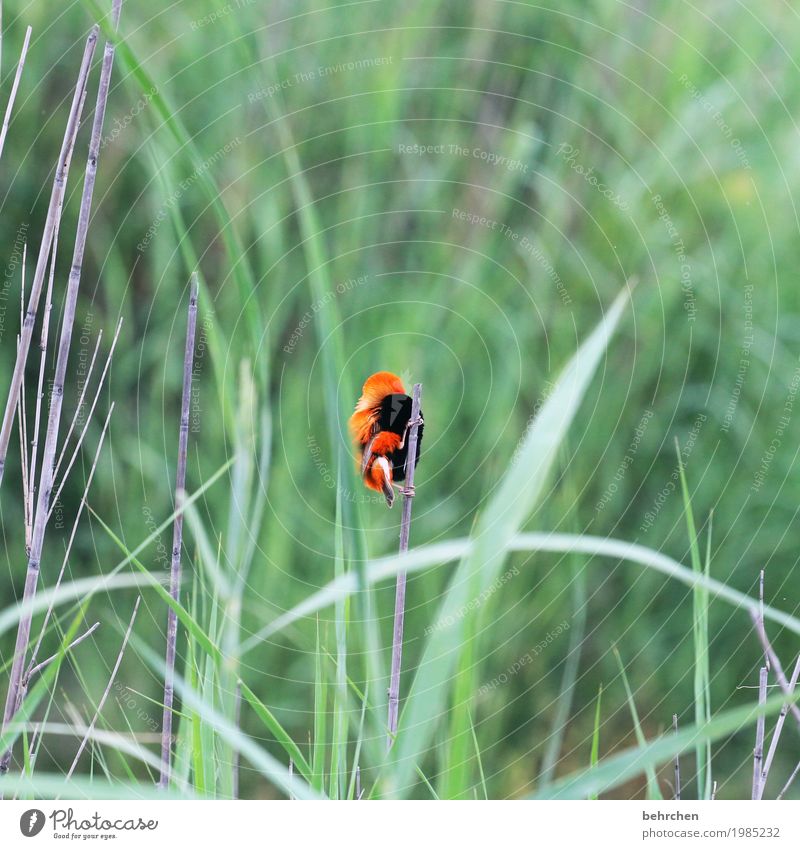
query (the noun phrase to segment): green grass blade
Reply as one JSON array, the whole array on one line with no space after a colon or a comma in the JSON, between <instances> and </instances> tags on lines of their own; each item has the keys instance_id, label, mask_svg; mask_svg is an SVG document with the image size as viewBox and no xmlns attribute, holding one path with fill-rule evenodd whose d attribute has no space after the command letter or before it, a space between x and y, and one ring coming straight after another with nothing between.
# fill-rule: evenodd
<instances>
[{"instance_id":1,"label":"green grass blade","mask_svg":"<svg viewBox=\"0 0 800 849\"><path fill-rule=\"evenodd\" d=\"M712 595L746 612L759 610L759 600L738 591L716 579L697 573L664 554L637 543L585 534L569 534L538 532L516 534L506 546L509 551L564 553L575 553L628 561L662 574L691 588L702 586ZM382 558L373 561L368 571L369 582L374 584L395 576L398 571L417 572L433 566L439 566L463 557L473 548L473 541L463 538L416 548L405 555ZM292 624L335 603L336 599L358 592L358 584L351 574L332 582L263 628L243 645L245 650L250 650L262 641ZM773 606L764 605L763 610L765 619L775 622L793 633L800 635L800 619Z\"/></svg>"},{"instance_id":2,"label":"green grass blade","mask_svg":"<svg viewBox=\"0 0 800 849\"><path fill-rule=\"evenodd\" d=\"M709 597L707 589L702 586L696 586L693 591L693 626L695 723L700 724L708 721L711 715L710 700L709 623L708 617ZM677 457L686 522L689 539L692 568L696 574L708 577L707 569L710 565L710 560L707 556L705 569L702 563L696 526L680 448L676 441ZM698 744L695 752L697 768L698 798L709 799L711 794L711 744L706 740L702 745Z\"/></svg>"},{"instance_id":3,"label":"green grass blade","mask_svg":"<svg viewBox=\"0 0 800 849\"><path fill-rule=\"evenodd\" d=\"M126 556L126 561L130 563L149 579L149 583L163 601L174 610L180 621L192 634L204 651L211 655L217 663L221 663L223 658L222 652L198 622L180 602L176 601L145 565L140 562L127 548L124 543L104 521L101 517L92 510L95 517L109 536Z\"/></svg>"},{"instance_id":4,"label":"green grass blade","mask_svg":"<svg viewBox=\"0 0 800 849\"><path fill-rule=\"evenodd\" d=\"M311 767L300 749L267 706L263 704L248 686L244 682L240 681L243 696L259 718L292 760L295 768L305 780L311 783L313 773Z\"/></svg>"},{"instance_id":5,"label":"green grass blade","mask_svg":"<svg viewBox=\"0 0 800 849\"><path fill-rule=\"evenodd\" d=\"M614 653L623 682L638 744L643 748L647 745L646 738L642 729L634 698L619 651L614 646ZM655 771L651 763L645 767L648 789L648 800L663 800Z\"/></svg>"},{"instance_id":6,"label":"green grass blade","mask_svg":"<svg viewBox=\"0 0 800 849\"><path fill-rule=\"evenodd\" d=\"M626 288L567 365L552 392L529 428L498 489L479 519L472 538L472 549L459 565L438 611L437 622L455 622L452 627L434 630L427 643L401 717L397 741L390 751L391 773L387 789L391 793L405 792L412 780L413 766L424 756L436 726L443 718L446 708L447 683L457 665L470 628L476 617L462 614L469 609L471 588L485 589L495 581L506 556L507 547L545 491L545 485L563 439L608 345L628 300ZM404 729L413 729L413 733L404 734Z\"/></svg>"},{"instance_id":7,"label":"green grass blade","mask_svg":"<svg viewBox=\"0 0 800 849\"><path fill-rule=\"evenodd\" d=\"M780 711L786 697L777 694L760 707L757 703L717 713L710 723L689 726L676 733L671 732L649 743L643 748L638 746L608 757L595 766L569 775L531 797L535 799L579 799L615 789L642 773L649 767L655 767L694 747L699 740L713 742L743 730L754 724L760 715L772 715ZM793 696L795 701L800 700L800 691Z\"/></svg>"},{"instance_id":8,"label":"green grass blade","mask_svg":"<svg viewBox=\"0 0 800 849\"><path fill-rule=\"evenodd\" d=\"M590 769L596 768L599 762L600 731L601 723L601 705L603 689L600 683L597 697L595 711L590 758ZM598 800L598 793L591 793L587 796L589 800Z\"/></svg>"},{"instance_id":9,"label":"green grass blade","mask_svg":"<svg viewBox=\"0 0 800 849\"><path fill-rule=\"evenodd\" d=\"M319 794L323 791L325 784L325 774L327 747L327 684L322 662L322 653L319 632L319 626L317 626L317 645L315 657L314 712L314 732L312 752L312 786Z\"/></svg>"}]
</instances>

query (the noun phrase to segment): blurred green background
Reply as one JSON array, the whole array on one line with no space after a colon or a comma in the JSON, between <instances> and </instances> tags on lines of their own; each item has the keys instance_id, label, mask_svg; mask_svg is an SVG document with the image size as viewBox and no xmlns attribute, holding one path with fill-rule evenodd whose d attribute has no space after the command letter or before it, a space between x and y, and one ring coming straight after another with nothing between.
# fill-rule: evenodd
<instances>
[{"instance_id":1,"label":"blurred green background","mask_svg":"<svg viewBox=\"0 0 800 849\"><path fill-rule=\"evenodd\" d=\"M713 512L712 575L750 594L766 569L766 600L796 612L798 480L798 214L797 207L800 20L783 2L635 5L612 2L407 2L303 3L195 0L170 4L124 3L120 31L193 141L202 167L175 137L148 88L118 60L111 92L73 348L76 374L83 341L125 319L107 393L117 408L89 503L131 548L172 512L185 311L194 251L203 273L187 484L194 490L231 456L236 428L222 414L249 402L260 451L270 417L270 461L256 464L248 505L238 505L226 476L199 503L210 537L228 544L236 518L261 505L264 522L237 544L253 545L242 627L249 634L333 578L336 467L348 441L344 414L332 418L324 398L326 346L342 344L337 407L346 412L368 374L386 368L424 385L425 445L418 473L412 546L466 535L559 371L629 278L638 280L631 306L581 409L547 497L528 529L582 532L637 541L688 563L688 538L676 473L678 440L704 545ZM588 764L596 694L603 684L601 755L635 742L612 645L620 648L647 736L693 720L691 602L687 589L626 563L516 554L517 573L491 596L475 654L479 680L491 682L566 621L586 616L580 656L568 629L501 685L475 694L472 708L490 796L514 798L537 789L554 725L566 728L554 770L559 775ZM31 47L0 171L4 265L9 268L19 228L25 224L34 257L75 73L91 18L83 5L36 2L3 3L2 92L8 92L26 24L34 27ZM313 621L244 655L242 675L301 742L313 726ZM712 710L753 700L760 654L745 615L711 603ZM59 691L85 717L105 685L135 596L120 593L94 601L90 615L104 626L80 651L80 675L61 673ZM137 694L109 702L107 724L152 733L160 727L159 680L133 650L128 652L117 681ZM11 471L2 490L2 607L20 594L25 564L17 471ZM451 567L416 574L409 582L406 661L411 670ZM715 775L722 798L749 796L753 743L751 730L714 746ZM343 493L365 526L371 557L396 549L399 514L359 491ZM82 523L68 572L74 578L117 564L119 551L92 517ZM56 286L67 279L88 127L83 126L65 207ZM87 461L64 491L64 528L53 527L41 579L50 584L88 471ZM161 653L166 612L152 594L145 597L136 633ZM13 365L19 268L10 279L0 350L3 376ZM320 238L309 241L289 175L293 156L306 177ZM210 178L230 215L240 253L232 257L204 188ZM579 661L569 716L558 717L555 704L569 652ZM53 737L44 746L41 763L63 769L75 751L71 740ZM800 756L792 727L773 768L781 784ZM381 632L389 642L394 591L390 581L378 593ZM784 666L792 666L798 641L772 630ZM243 774L243 795L273 795L264 780ZM321 303L310 283L324 272L334 295ZM163 554L152 545L141 559L153 570L164 568ZM199 578L187 564L186 592L202 598ZM627 797L643 794L644 778L615 793ZM237 277L246 267L256 285L247 295ZM321 336L319 315L338 332Z\"/></svg>"}]
</instances>

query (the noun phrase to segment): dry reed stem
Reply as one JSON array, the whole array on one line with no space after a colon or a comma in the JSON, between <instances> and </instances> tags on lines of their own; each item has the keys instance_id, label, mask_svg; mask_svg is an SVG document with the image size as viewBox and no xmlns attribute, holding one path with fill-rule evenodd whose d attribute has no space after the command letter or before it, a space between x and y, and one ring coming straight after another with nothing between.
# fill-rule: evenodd
<instances>
[{"instance_id":1,"label":"dry reed stem","mask_svg":"<svg viewBox=\"0 0 800 849\"><path fill-rule=\"evenodd\" d=\"M766 634L765 628L761 625L758 615L751 610L751 614L755 627L763 648L770 661L772 668L785 695L791 699L793 696L793 688L786 679L785 675L779 660L772 647ZM787 702L789 708L800 727L800 709L794 701Z\"/></svg>"},{"instance_id":2,"label":"dry reed stem","mask_svg":"<svg viewBox=\"0 0 800 849\"><path fill-rule=\"evenodd\" d=\"M83 511L87 503L88 493L91 486L115 405L112 403L103 426L81 500L79 504L66 547L59 574L53 589L56 589L60 586L69 558L76 534L79 522ZM52 598L44 618L36 644L31 654L29 665L29 670L34 663L40 649L55 602L55 597ZM30 671L26 674L30 675Z\"/></svg>"},{"instance_id":3,"label":"dry reed stem","mask_svg":"<svg viewBox=\"0 0 800 849\"><path fill-rule=\"evenodd\" d=\"M24 688L27 689L30 679L36 674L40 672L59 657L60 653L56 653L33 667L27 672L23 680ZM72 650L85 640L100 626L100 622L97 622L85 632L69 644L64 651L68 652Z\"/></svg>"},{"instance_id":4,"label":"dry reed stem","mask_svg":"<svg viewBox=\"0 0 800 849\"><path fill-rule=\"evenodd\" d=\"M60 215L70 166L85 96L91 62L95 50L99 28L95 25L88 36L58 161L27 309L20 333L20 342L0 430L0 485L3 478L13 420L32 337L41 292L57 219ZM0 774L4 771L0 762Z\"/></svg>"},{"instance_id":5,"label":"dry reed stem","mask_svg":"<svg viewBox=\"0 0 800 849\"><path fill-rule=\"evenodd\" d=\"M781 709L771 739L769 749L763 767L760 787L762 795L764 790L769 773L777 748L788 711L788 704L784 704ZM798 681L800 677L800 656L798 656L789 685L790 691L793 693Z\"/></svg>"},{"instance_id":6,"label":"dry reed stem","mask_svg":"<svg viewBox=\"0 0 800 849\"><path fill-rule=\"evenodd\" d=\"M404 625L406 586L406 572L401 570L397 576L392 649L392 659L388 703L388 744L390 747L397 729L399 713L399 697ZM409 430L405 472L405 488L413 493L418 433L418 424L422 386L418 383L413 385L411 416L409 420L413 423ZM404 495L401 523L399 551L401 555L407 551L409 543L413 497L409 495Z\"/></svg>"},{"instance_id":7,"label":"dry reed stem","mask_svg":"<svg viewBox=\"0 0 800 849\"><path fill-rule=\"evenodd\" d=\"M9 98L4 116L2 127L0 130L0 157L2 156L11 116L28 50L32 29L29 25L26 32Z\"/></svg>"},{"instance_id":8,"label":"dry reed stem","mask_svg":"<svg viewBox=\"0 0 800 849\"><path fill-rule=\"evenodd\" d=\"M62 410L65 380L84 252L88 231L99 150L114 54L113 46L107 41L103 58L90 140L71 268L69 275L47 425L30 552L22 603L31 601L35 597L52 492L59 424ZM58 169L64 172L60 181L57 174L36 271L23 331L27 334L27 348L19 353L15 367L15 379L18 371L21 382L36 313L47 255L52 245L66 187L66 169L71 158L83 103L85 99L88 73L97 40L98 28L95 24L88 38L70 119L76 125L70 134L69 153ZM4 727L12 717L18 701L23 668L30 639L32 614L28 611L19 621L4 715ZM10 749L0 759L0 774L7 771L11 756ZM113 9L114 23L118 23L121 0L114 0ZM3 433L0 433L0 463L4 463L7 445L2 443ZM57 209L51 217L53 198ZM7 426L4 418L3 432Z\"/></svg>"},{"instance_id":9,"label":"dry reed stem","mask_svg":"<svg viewBox=\"0 0 800 849\"><path fill-rule=\"evenodd\" d=\"M118 322L114 337L106 359L90 409L78 440L54 496L51 501L47 518L48 520L61 493L82 446L102 390L114 353L122 325L122 317ZM54 487L54 480L59 464L54 463L51 483Z\"/></svg>"},{"instance_id":10,"label":"dry reed stem","mask_svg":"<svg viewBox=\"0 0 800 849\"><path fill-rule=\"evenodd\" d=\"M53 288L60 226L60 213L56 220L50 262L50 271L45 302L45 308L40 337L40 362L37 386L34 422L31 445L31 455L28 474L29 476L28 491L31 502L29 506L29 513L32 517L34 513L35 481L42 403L44 396L44 379L46 368L46 360L49 337L49 328L52 309Z\"/></svg>"},{"instance_id":11,"label":"dry reed stem","mask_svg":"<svg viewBox=\"0 0 800 849\"><path fill-rule=\"evenodd\" d=\"M139 605L142 597L138 596L134 606L131 618L110 677L107 685L90 724L74 758L66 777L66 781L70 779L77 765L81 755L94 729L101 712L106 701L118 671L129 639L134 625Z\"/></svg>"},{"instance_id":12,"label":"dry reed stem","mask_svg":"<svg viewBox=\"0 0 800 849\"><path fill-rule=\"evenodd\" d=\"M195 272L191 278L184 360L181 411L176 476L175 516L173 527L170 591L172 598L178 601L180 594L183 515L182 507L185 497L185 487L192 378L198 297L198 277ZM161 771L158 784L164 789L168 786L170 775L174 693L174 674L177 640L177 615L171 606L168 611L166 646L166 661L161 748Z\"/></svg>"},{"instance_id":13,"label":"dry reed stem","mask_svg":"<svg viewBox=\"0 0 800 849\"><path fill-rule=\"evenodd\" d=\"M799 761L795 768L784 786L776 798L776 800L782 800L797 776L800 771L800 763Z\"/></svg>"},{"instance_id":14,"label":"dry reed stem","mask_svg":"<svg viewBox=\"0 0 800 849\"><path fill-rule=\"evenodd\" d=\"M676 753L674 765L675 787L675 800L681 800L681 786L680 763L680 755ZM673 714L673 729L676 734L678 733L678 718L677 714Z\"/></svg>"},{"instance_id":15,"label":"dry reed stem","mask_svg":"<svg viewBox=\"0 0 800 849\"><path fill-rule=\"evenodd\" d=\"M761 798L762 791L761 787L764 739L765 733L765 717L763 713L757 718L756 731L756 742L754 750L754 759L752 792L751 797L753 801ZM760 668L759 679L759 706L766 705L767 694L768 670L765 666Z\"/></svg>"},{"instance_id":16,"label":"dry reed stem","mask_svg":"<svg viewBox=\"0 0 800 849\"><path fill-rule=\"evenodd\" d=\"M64 438L61 451L55 465L54 473L54 477L57 477L69 443L78 421L85 402L86 393L90 384L97 356L103 336L103 331L101 327L98 333L95 346L83 383L77 402L75 411L72 420Z\"/></svg>"}]
</instances>

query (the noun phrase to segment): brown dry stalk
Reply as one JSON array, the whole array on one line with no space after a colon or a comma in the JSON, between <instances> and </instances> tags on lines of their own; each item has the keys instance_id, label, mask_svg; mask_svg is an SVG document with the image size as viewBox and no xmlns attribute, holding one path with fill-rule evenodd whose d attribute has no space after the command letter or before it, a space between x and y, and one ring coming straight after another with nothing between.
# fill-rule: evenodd
<instances>
[{"instance_id":1,"label":"brown dry stalk","mask_svg":"<svg viewBox=\"0 0 800 849\"><path fill-rule=\"evenodd\" d=\"M757 800L761 798L762 790L761 785L764 741L765 733L765 716L762 712L758 717L756 727L756 742L754 750L754 761L752 791L751 800ZM759 706L765 706L767 697L768 670L765 666L760 668L759 679Z\"/></svg>"},{"instance_id":2,"label":"brown dry stalk","mask_svg":"<svg viewBox=\"0 0 800 849\"><path fill-rule=\"evenodd\" d=\"M77 83L57 165L27 309L20 333L20 340L0 432L0 485L2 482L14 417L34 328L35 321L57 220L60 216L70 166L85 96L91 62L95 50L99 28L94 25L86 43Z\"/></svg>"},{"instance_id":3,"label":"brown dry stalk","mask_svg":"<svg viewBox=\"0 0 800 849\"><path fill-rule=\"evenodd\" d=\"M34 675L40 672L59 657L61 653L56 653L32 667L26 674L24 680L24 685L27 689L30 680ZM71 651L84 641L100 626L100 622L97 622L84 633L69 644L64 651L64 653Z\"/></svg>"},{"instance_id":4,"label":"brown dry stalk","mask_svg":"<svg viewBox=\"0 0 800 849\"><path fill-rule=\"evenodd\" d=\"M67 565L78 527L84 509L87 503L88 496L110 422L114 409L114 404L112 403L101 431L98 443L85 485L83 494L76 513L66 547L59 574L54 586L56 590L60 585ZM32 652L26 677L30 677L31 668L36 661L55 603L55 597L53 597L49 605L40 629L39 636Z\"/></svg>"},{"instance_id":5,"label":"brown dry stalk","mask_svg":"<svg viewBox=\"0 0 800 849\"><path fill-rule=\"evenodd\" d=\"M28 565L22 605L32 601L36 593L52 492L55 461L66 374L84 253L88 232L99 151L114 55L113 45L107 41L104 53L89 147L72 261L63 310L63 318L50 403ZM46 265L63 202L67 171L73 150L83 103L85 99L88 74L97 39L98 28L95 24L88 38L65 141L69 154L60 160L28 308L9 399L15 403L22 379ZM29 607L19 622L4 713L3 727L11 720L19 703L23 669L30 640L32 614ZM0 441L0 481L7 448L7 440L2 442L7 423L4 418ZM0 760L0 774L7 772L12 753L9 749ZM113 23L117 26L122 0L114 0L112 8ZM13 404L10 417L8 406L6 411L9 427L13 416ZM24 335L28 339L23 350Z\"/></svg>"},{"instance_id":6,"label":"brown dry stalk","mask_svg":"<svg viewBox=\"0 0 800 849\"><path fill-rule=\"evenodd\" d=\"M26 32L12 87L6 109L2 126L0 130L0 158L2 154L11 116L28 50L32 29L28 26Z\"/></svg>"},{"instance_id":7,"label":"brown dry stalk","mask_svg":"<svg viewBox=\"0 0 800 849\"><path fill-rule=\"evenodd\" d=\"M800 710L793 698L794 688L787 680L783 671L782 666L767 636L766 631L757 614L751 609L751 617L755 626L756 631L766 655L770 661L771 667L774 671L783 692L791 701L787 702L788 707L800 727Z\"/></svg>"},{"instance_id":8,"label":"brown dry stalk","mask_svg":"<svg viewBox=\"0 0 800 849\"><path fill-rule=\"evenodd\" d=\"M784 704L781 709L770 742L770 746L764 762L760 787L761 794L763 794L769 773L778 745L788 711L788 704ZM800 677L800 656L798 656L789 685L790 691L793 693L798 681Z\"/></svg>"},{"instance_id":9,"label":"brown dry stalk","mask_svg":"<svg viewBox=\"0 0 800 849\"><path fill-rule=\"evenodd\" d=\"M678 753L675 757L674 767L675 785L675 800L681 800L681 786L680 763L680 754ZM673 714L673 729L676 735L678 732L678 718L677 714Z\"/></svg>"},{"instance_id":10,"label":"brown dry stalk","mask_svg":"<svg viewBox=\"0 0 800 849\"><path fill-rule=\"evenodd\" d=\"M398 726L400 679L401 672L406 590L406 574L404 570L397 574L392 650L392 659L388 703L388 744L390 747ZM405 487L413 494L416 455L418 435L418 424L422 386L418 383L413 385L412 398L412 406L410 419L413 423L409 430L405 474ZM409 543L413 497L407 493L404 497L401 523L399 551L401 555L407 551Z\"/></svg>"},{"instance_id":11,"label":"brown dry stalk","mask_svg":"<svg viewBox=\"0 0 800 849\"><path fill-rule=\"evenodd\" d=\"M181 411L176 476L175 517L173 525L173 537L171 567L170 594L175 601L179 601L180 591L183 517L183 503L185 499L185 485L190 414L191 388L196 327L198 292L198 276L195 272L191 278L184 360ZM170 777L174 692L174 674L177 640L177 614L171 606L168 611L166 646L166 664L164 688L164 705L161 744L161 767L159 787L167 787Z\"/></svg>"}]
</instances>

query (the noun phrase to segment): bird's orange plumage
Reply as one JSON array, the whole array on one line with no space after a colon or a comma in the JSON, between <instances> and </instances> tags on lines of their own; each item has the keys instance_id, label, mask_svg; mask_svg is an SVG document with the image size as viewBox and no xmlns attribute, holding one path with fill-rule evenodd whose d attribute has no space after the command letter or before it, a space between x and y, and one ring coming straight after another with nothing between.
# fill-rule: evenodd
<instances>
[{"instance_id":1,"label":"bird's orange plumage","mask_svg":"<svg viewBox=\"0 0 800 849\"><path fill-rule=\"evenodd\" d=\"M370 376L364 384L361 395L349 422L350 429L354 439L362 447L366 445L372 435L372 430L378 416L377 409L385 396L395 393L405 394L405 389L400 377L388 371L381 371Z\"/></svg>"},{"instance_id":2,"label":"bird's orange plumage","mask_svg":"<svg viewBox=\"0 0 800 849\"><path fill-rule=\"evenodd\" d=\"M381 428L381 407L387 396L407 396L402 380L396 375L387 371L380 371L370 376L364 384L361 396L349 421L349 427L354 441L359 450L359 462L364 483L368 488L383 493L390 508L394 499L393 482L397 471L392 464L404 443L404 434Z\"/></svg>"}]
</instances>

